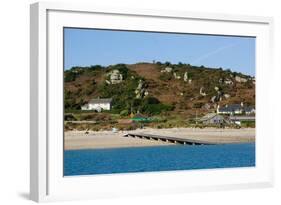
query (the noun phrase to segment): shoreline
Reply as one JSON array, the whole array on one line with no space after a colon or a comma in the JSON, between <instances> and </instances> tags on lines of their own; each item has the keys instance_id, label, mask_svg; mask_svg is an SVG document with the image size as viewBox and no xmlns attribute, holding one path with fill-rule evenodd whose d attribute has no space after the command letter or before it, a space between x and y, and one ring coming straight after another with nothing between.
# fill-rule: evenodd
<instances>
[{"instance_id":1,"label":"shoreline","mask_svg":"<svg viewBox=\"0 0 281 205\"><path fill-rule=\"evenodd\" d=\"M129 148L136 149L146 148L161 147L179 146L183 146L184 145L176 144L169 144L165 145L153 145L149 146L145 145L141 146L134 146L128 147L130 146L118 147L108 147L102 148L104 147L93 148L89 148L71 149L66 149L63 151L71 151L90 150L104 150L121 149L125 149ZM256 142L252 141L254 142L239 142L235 143L215 144L218 145L238 145L249 144L253 144ZM215 146L213 145L199 145L201 146ZM192 145L185 145L186 147L190 146L194 146ZM194 145L197 146L199 146L198 145Z\"/></svg>"},{"instance_id":2,"label":"shoreline","mask_svg":"<svg viewBox=\"0 0 281 205\"><path fill-rule=\"evenodd\" d=\"M177 145L169 142L164 142L151 140L127 137L122 136L128 133L134 133L155 134L165 136L171 136L185 139L202 140L219 144L234 144L251 143L255 142L255 128L247 128L235 129L227 128L223 129L217 128L206 128L202 129L198 128L175 128L161 129L146 128L142 129L138 129L129 131L119 131L115 132L109 131L100 131L96 132L92 131L89 131L89 134L85 134L85 131L69 131L65 132L64 145L64 151L70 150L103 149L112 148L141 147L162 146Z\"/></svg>"}]
</instances>

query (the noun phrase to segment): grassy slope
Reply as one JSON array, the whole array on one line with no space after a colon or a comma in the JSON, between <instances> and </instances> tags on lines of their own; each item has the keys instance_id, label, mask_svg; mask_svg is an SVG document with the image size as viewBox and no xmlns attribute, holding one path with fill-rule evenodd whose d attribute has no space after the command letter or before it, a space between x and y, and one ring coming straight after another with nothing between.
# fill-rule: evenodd
<instances>
[{"instance_id":1,"label":"grassy slope","mask_svg":"<svg viewBox=\"0 0 281 205\"><path fill-rule=\"evenodd\" d=\"M237 75L247 77L242 74L232 73L232 72L219 69L212 69L201 67L195 67L188 65L172 65L176 73L181 76L181 79L175 79L171 74L159 72L167 66L162 64L138 63L140 64L126 65L129 70L129 74L127 78L123 83L106 88L107 90L114 92L120 90L118 97L122 96L124 101L127 101L134 96L134 88L137 86L136 79L143 78L146 84L149 95L158 98L162 104L174 105L175 109L164 114L166 115L183 116L186 118L194 116L197 111L198 116L211 111L203 108L195 108L199 103L203 104L210 103L210 98L217 93L214 88L216 86L221 87L223 92L231 95L231 97L220 102L220 105L244 102L246 104L251 105L255 105L255 87L252 81L245 83L236 83L233 76ZM65 101L78 109L80 105L85 103L92 98L103 97L111 97L109 96L104 96L104 92L103 89L105 85L106 73L110 71L111 68L94 68L90 69L85 68L73 69L72 71L65 71L65 77L68 72L73 72L78 73L74 79L68 82L65 82ZM227 85L218 83L220 78L228 78L235 82L234 85ZM192 80L192 84L189 84L183 80L183 74L187 71ZM200 87L204 87L207 95L204 97L199 94ZM131 79L131 75L135 77L135 80ZM130 92L129 96L123 92ZM126 90L130 85L131 89ZM168 75L171 79L167 78Z\"/></svg>"}]
</instances>

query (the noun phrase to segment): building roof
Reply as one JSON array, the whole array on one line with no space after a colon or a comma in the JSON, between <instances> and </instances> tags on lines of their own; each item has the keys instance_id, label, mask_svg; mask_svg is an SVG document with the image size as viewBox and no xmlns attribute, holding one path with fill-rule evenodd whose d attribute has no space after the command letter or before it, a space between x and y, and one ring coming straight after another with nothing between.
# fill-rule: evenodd
<instances>
[{"instance_id":1,"label":"building roof","mask_svg":"<svg viewBox=\"0 0 281 205\"><path fill-rule=\"evenodd\" d=\"M107 103L111 103L112 99L113 98L95 98L97 99L93 99L88 102L92 104Z\"/></svg>"},{"instance_id":2,"label":"building roof","mask_svg":"<svg viewBox=\"0 0 281 205\"><path fill-rule=\"evenodd\" d=\"M233 104L219 108L219 112L233 112L237 110L239 110L243 108L241 105L242 104Z\"/></svg>"},{"instance_id":3,"label":"building roof","mask_svg":"<svg viewBox=\"0 0 281 205\"><path fill-rule=\"evenodd\" d=\"M254 110L256 109L252 106L248 106L250 107L245 107L244 110L246 112L252 112L250 111Z\"/></svg>"},{"instance_id":4,"label":"building roof","mask_svg":"<svg viewBox=\"0 0 281 205\"><path fill-rule=\"evenodd\" d=\"M217 110L220 112L234 112L238 110L242 110L246 112L250 112L255 109L254 106L241 106L241 104L230 104L232 105L223 106L225 107L221 107Z\"/></svg>"}]
</instances>

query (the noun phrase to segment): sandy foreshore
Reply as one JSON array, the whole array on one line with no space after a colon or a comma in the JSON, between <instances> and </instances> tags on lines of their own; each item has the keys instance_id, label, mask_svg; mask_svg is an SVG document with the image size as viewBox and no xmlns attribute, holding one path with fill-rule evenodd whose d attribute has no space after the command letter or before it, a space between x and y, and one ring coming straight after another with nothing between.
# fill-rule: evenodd
<instances>
[{"instance_id":1,"label":"sandy foreshore","mask_svg":"<svg viewBox=\"0 0 281 205\"><path fill-rule=\"evenodd\" d=\"M173 145L173 143L135 138L123 137L126 133L141 133L157 135L166 136L189 139L206 141L214 143L238 143L255 142L255 129L253 128L230 129L206 128L202 129L198 128L180 128L160 129L147 128L143 129L139 129L131 131L119 131L115 132L109 131L90 132L86 135L84 131L69 131L65 132L65 150L86 149L112 148L127 147L155 146L160 145Z\"/></svg>"}]
</instances>

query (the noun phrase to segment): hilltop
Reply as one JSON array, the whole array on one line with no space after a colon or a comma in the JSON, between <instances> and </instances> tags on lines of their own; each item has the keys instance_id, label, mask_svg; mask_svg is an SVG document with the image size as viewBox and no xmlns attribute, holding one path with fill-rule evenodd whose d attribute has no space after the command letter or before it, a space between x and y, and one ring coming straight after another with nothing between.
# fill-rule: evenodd
<instances>
[{"instance_id":1,"label":"hilltop","mask_svg":"<svg viewBox=\"0 0 281 205\"><path fill-rule=\"evenodd\" d=\"M214 111L218 105L222 105L238 103L242 102L246 105L255 105L255 79L247 75L220 68L208 68L203 66L199 67L181 63L177 64L165 63L158 62L154 63L120 64L103 67L98 65L86 67L74 67L69 70L64 70L64 99L66 111L80 110L81 106L93 98L113 98L111 113L120 114L124 116L139 112L148 115L155 115L172 116L170 115L184 116L184 118L194 117L196 113L199 115Z\"/></svg>"}]
</instances>

